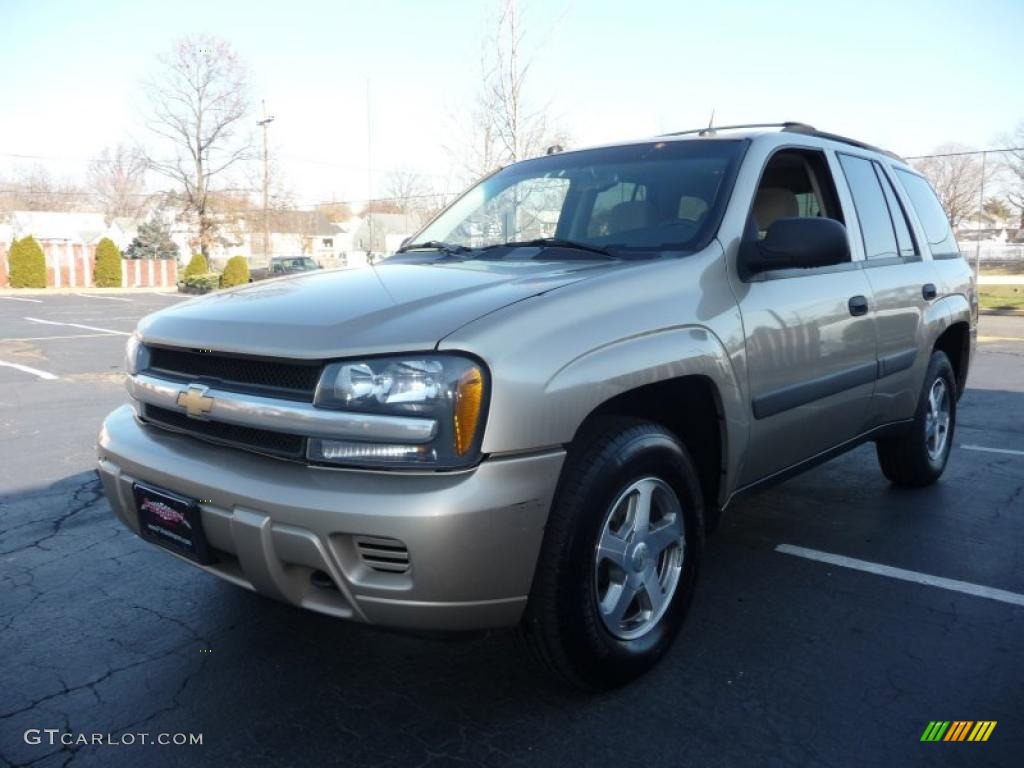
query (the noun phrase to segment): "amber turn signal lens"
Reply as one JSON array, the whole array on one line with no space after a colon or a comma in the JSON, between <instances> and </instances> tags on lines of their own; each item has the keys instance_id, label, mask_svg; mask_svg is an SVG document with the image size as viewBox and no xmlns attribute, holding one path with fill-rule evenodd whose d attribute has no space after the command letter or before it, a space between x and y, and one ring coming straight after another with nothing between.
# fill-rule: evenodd
<instances>
[{"instance_id":1,"label":"amber turn signal lens","mask_svg":"<svg viewBox=\"0 0 1024 768\"><path fill-rule=\"evenodd\" d=\"M459 378L455 395L455 403L453 420L454 432L454 446L456 454L464 457L472 447L478 426L481 411L484 385L481 370L472 367Z\"/></svg>"}]
</instances>

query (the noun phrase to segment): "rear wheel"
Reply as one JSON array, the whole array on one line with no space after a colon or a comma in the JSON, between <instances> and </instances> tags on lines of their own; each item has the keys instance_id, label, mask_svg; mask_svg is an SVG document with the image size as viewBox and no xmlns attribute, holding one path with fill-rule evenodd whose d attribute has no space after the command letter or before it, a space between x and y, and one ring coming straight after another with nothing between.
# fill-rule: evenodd
<instances>
[{"instance_id":1,"label":"rear wheel","mask_svg":"<svg viewBox=\"0 0 1024 768\"><path fill-rule=\"evenodd\" d=\"M622 684L645 672L667 652L680 628L691 601L703 539L703 507L696 472L683 444L670 432L655 423L615 418L606 422L571 451L552 510L523 627L529 646L548 669L577 687L594 690Z\"/></svg>"},{"instance_id":2,"label":"rear wheel","mask_svg":"<svg viewBox=\"0 0 1024 768\"><path fill-rule=\"evenodd\" d=\"M895 439L879 440L876 444L877 454L883 473L894 484L912 487L921 487L935 482L944 471L952 445L956 419L956 384L954 371L945 352L935 351L931 357L912 426L907 434Z\"/></svg>"}]
</instances>

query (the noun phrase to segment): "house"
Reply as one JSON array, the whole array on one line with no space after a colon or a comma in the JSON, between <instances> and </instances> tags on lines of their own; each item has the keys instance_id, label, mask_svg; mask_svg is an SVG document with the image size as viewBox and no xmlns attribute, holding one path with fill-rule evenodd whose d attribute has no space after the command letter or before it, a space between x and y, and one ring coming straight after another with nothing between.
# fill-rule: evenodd
<instances>
[{"instance_id":1,"label":"house","mask_svg":"<svg viewBox=\"0 0 1024 768\"><path fill-rule=\"evenodd\" d=\"M415 213L367 213L360 221L353 237L356 250L367 251L377 254L390 254L401 241L417 231L421 225L420 216Z\"/></svg>"},{"instance_id":2,"label":"house","mask_svg":"<svg viewBox=\"0 0 1024 768\"><path fill-rule=\"evenodd\" d=\"M129 245L135 230L123 219L115 219L108 224L104 214L97 212L11 211L0 225L0 242L10 243L14 239L31 235L42 245L49 244L82 243L93 246L105 237L110 238L122 251ZM126 227L132 230L130 235Z\"/></svg>"}]
</instances>

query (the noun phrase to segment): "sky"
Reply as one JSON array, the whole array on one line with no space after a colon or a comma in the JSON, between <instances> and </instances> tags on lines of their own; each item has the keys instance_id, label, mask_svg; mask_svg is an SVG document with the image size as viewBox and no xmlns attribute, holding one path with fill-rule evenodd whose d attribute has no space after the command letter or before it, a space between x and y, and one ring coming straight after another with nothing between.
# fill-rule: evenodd
<instances>
[{"instance_id":1,"label":"sky","mask_svg":"<svg viewBox=\"0 0 1024 768\"><path fill-rule=\"evenodd\" d=\"M0 0L0 177L37 161L57 176L81 180L90 157L116 141L153 141L141 124L142 78L159 70L156 57L182 35L209 34L229 40L249 69L254 100L253 131L261 98L275 119L270 128L270 147L299 204L383 195L389 171L411 171L452 192L461 185L446 149L479 83L481 51L496 0L290 0L286 2L185 0L154 2ZM1024 28L1024 0L800 2L748 0L518 0L532 63L525 89L529 100L547 106L554 121L571 136L570 147L618 141L706 125L713 109L716 124L796 120L883 146L906 156L923 154L946 142L989 148L1024 118L1020 68L1020 30Z\"/></svg>"}]
</instances>

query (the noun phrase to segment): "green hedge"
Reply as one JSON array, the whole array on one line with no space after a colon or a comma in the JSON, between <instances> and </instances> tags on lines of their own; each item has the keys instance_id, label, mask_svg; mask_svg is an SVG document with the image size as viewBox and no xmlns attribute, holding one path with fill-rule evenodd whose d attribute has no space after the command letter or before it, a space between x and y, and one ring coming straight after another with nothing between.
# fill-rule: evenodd
<instances>
[{"instance_id":1,"label":"green hedge","mask_svg":"<svg viewBox=\"0 0 1024 768\"><path fill-rule=\"evenodd\" d=\"M121 253L115 244L108 238L103 238L97 246L96 253L95 275L94 282L96 287L122 287Z\"/></svg>"},{"instance_id":2,"label":"green hedge","mask_svg":"<svg viewBox=\"0 0 1024 768\"><path fill-rule=\"evenodd\" d=\"M9 262L9 285L14 288L46 288L46 267L44 253L36 240L30 235L12 243L8 258Z\"/></svg>"},{"instance_id":3,"label":"green hedge","mask_svg":"<svg viewBox=\"0 0 1024 768\"><path fill-rule=\"evenodd\" d=\"M180 289L183 293L203 294L218 289L220 285L221 275L215 272L207 272L209 273L195 274L186 276L182 282Z\"/></svg>"},{"instance_id":4,"label":"green hedge","mask_svg":"<svg viewBox=\"0 0 1024 768\"><path fill-rule=\"evenodd\" d=\"M249 267L248 262L245 257L238 255L229 259L221 276L220 283L220 287L225 288L246 284L249 282Z\"/></svg>"},{"instance_id":5,"label":"green hedge","mask_svg":"<svg viewBox=\"0 0 1024 768\"><path fill-rule=\"evenodd\" d=\"M210 273L210 268L206 258L201 252L193 255L183 274L185 279L195 275L204 275Z\"/></svg>"}]
</instances>

